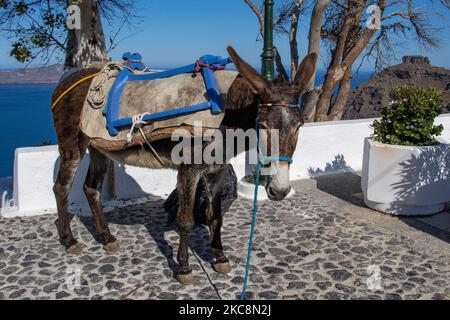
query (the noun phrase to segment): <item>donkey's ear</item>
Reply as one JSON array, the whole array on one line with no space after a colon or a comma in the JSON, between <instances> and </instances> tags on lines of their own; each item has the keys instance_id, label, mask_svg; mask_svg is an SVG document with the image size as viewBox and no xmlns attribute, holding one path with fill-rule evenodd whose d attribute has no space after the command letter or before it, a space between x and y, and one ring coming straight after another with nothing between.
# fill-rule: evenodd
<instances>
[{"instance_id":1,"label":"donkey's ear","mask_svg":"<svg viewBox=\"0 0 450 320\"><path fill-rule=\"evenodd\" d=\"M239 71L241 75L251 86L255 91L255 93L260 94L264 94L270 91L270 83L253 68L238 55L234 49L228 45L227 50L231 57L235 65Z\"/></svg>"},{"instance_id":2,"label":"donkey's ear","mask_svg":"<svg viewBox=\"0 0 450 320\"><path fill-rule=\"evenodd\" d=\"M302 62L298 69L297 74L294 81L292 85L299 94L302 94L306 88L310 80L314 73L316 66L318 55L314 52L305 57Z\"/></svg>"}]
</instances>

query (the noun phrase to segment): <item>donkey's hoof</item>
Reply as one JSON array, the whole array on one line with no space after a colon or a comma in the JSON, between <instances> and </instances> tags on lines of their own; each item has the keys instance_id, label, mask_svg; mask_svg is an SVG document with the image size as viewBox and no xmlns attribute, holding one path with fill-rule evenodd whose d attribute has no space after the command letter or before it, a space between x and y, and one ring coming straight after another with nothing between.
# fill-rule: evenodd
<instances>
[{"instance_id":1,"label":"donkey's hoof","mask_svg":"<svg viewBox=\"0 0 450 320\"><path fill-rule=\"evenodd\" d=\"M76 255L74 254L79 254L82 250L82 246L78 243L75 244L67 248L66 249L66 253Z\"/></svg>"},{"instance_id":2,"label":"donkey's hoof","mask_svg":"<svg viewBox=\"0 0 450 320\"><path fill-rule=\"evenodd\" d=\"M219 273L226 274L230 273L232 269L231 270L231 266L229 262L221 262L213 265L214 270Z\"/></svg>"},{"instance_id":3,"label":"donkey's hoof","mask_svg":"<svg viewBox=\"0 0 450 320\"><path fill-rule=\"evenodd\" d=\"M191 273L178 273L176 277L176 278L180 283L181 284L187 286L187 285L191 285L194 281L193 272L189 272Z\"/></svg>"},{"instance_id":4,"label":"donkey's hoof","mask_svg":"<svg viewBox=\"0 0 450 320\"><path fill-rule=\"evenodd\" d=\"M110 253L114 253L119 251L120 248L116 240L115 242L111 242L103 246L103 248L106 252Z\"/></svg>"}]
</instances>

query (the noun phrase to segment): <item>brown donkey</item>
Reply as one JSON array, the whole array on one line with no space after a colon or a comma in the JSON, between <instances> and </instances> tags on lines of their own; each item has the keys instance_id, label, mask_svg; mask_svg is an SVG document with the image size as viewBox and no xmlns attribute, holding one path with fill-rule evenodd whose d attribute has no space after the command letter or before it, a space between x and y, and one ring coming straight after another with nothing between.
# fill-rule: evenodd
<instances>
[{"instance_id":1,"label":"brown donkey","mask_svg":"<svg viewBox=\"0 0 450 320\"><path fill-rule=\"evenodd\" d=\"M101 197L102 186L110 159L131 165L153 168L162 168L161 164L149 149L133 146L112 152L101 149L101 145L84 135L80 126L82 110L91 81L86 81L68 93L56 106L53 111L54 123L59 143L60 161L60 170L54 186L54 191L57 203L58 217L57 225L60 239L69 254L75 254L81 252L81 247L72 235L68 210L68 198L75 174L87 149L90 154L90 163L88 173L83 188L92 212L96 230L104 245L106 251L113 252L119 249L116 239L111 233L102 208ZM280 145L280 156L292 157L296 147L298 131L303 122L303 117L299 109L282 108L270 105L296 105L303 94L315 68L317 57L315 53L309 55L303 60L296 78L291 82L278 79L271 83L266 80L246 62L240 58L233 48L228 47L228 51L240 74L229 88L225 115L221 128L254 129L257 123L264 129L279 129ZM177 258L179 266L176 278L183 284L190 284L193 280L192 270L189 265L188 254L189 237L194 227L193 208L198 180L203 179L208 197L206 213L210 231L210 245L214 258L214 268L217 272L226 273L231 271L230 264L223 251L221 236L222 217L221 212L221 197L225 164L206 165L206 164L195 165L183 164L175 167L171 159L171 152L176 143L168 139L152 142L153 147L167 167L178 169L177 189L179 196L179 206L177 217L180 239ZM277 173L269 179L266 188L269 198L276 201L284 199L290 191L289 166L288 161L277 161ZM53 100L78 80L98 72L99 68L86 68L72 74L59 84L54 93Z\"/></svg>"}]
</instances>

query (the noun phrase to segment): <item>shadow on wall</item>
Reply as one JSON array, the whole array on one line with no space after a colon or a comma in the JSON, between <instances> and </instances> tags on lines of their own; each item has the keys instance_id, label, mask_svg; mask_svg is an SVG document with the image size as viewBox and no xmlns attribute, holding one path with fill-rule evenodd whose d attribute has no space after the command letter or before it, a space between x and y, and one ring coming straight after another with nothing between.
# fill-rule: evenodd
<instances>
[{"instance_id":1,"label":"shadow on wall","mask_svg":"<svg viewBox=\"0 0 450 320\"><path fill-rule=\"evenodd\" d=\"M335 156L334 160L326 164L324 169L309 167L308 172L309 176L317 182L317 188L322 191L347 202L360 207L366 207L361 196L358 196L362 193L361 186L361 177L346 163L344 155L340 154Z\"/></svg>"},{"instance_id":2,"label":"shadow on wall","mask_svg":"<svg viewBox=\"0 0 450 320\"><path fill-rule=\"evenodd\" d=\"M430 204L444 203L450 198L450 184L449 180L450 172L450 146L446 145L440 145L433 148L422 148L418 154L414 155L408 160L400 163L399 182L393 184L392 187L396 192L396 196L401 199L410 203L418 202L425 205ZM450 243L450 230L444 230L444 224L442 228L426 223L427 219L433 219L433 217L402 217L400 220L418 230L429 234L445 242ZM449 215L450 207L447 203L446 212L440 215ZM434 202L426 202L433 198Z\"/></svg>"},{"instance_id":3,"label":"shadow on wall","mask_svg":"<svg viewBox=\"0 0 450 320\"><path fill-rule=\"evenodd\" d=\"M319 176L326 175L344 173L350 172L354 171L351 167L346 164L345 158L343 154L339 154L337 155L336 155L334 160L326 164L325 168L323 169L310 167L309 169L308 167L308 173L311 178L314 178Z\"/></svg>"},{"instance_id":4,"label":"shadow on wall","mask_svg":"<svg viewBox=\"0 0 450 320\"><path fill-rule=\"evenodd\" d=\"M413 203L417 202L423 204L437 204L439 200L443 202L450 196L450 185L448 181L450 173L450 146L442 144L431 148L427 147L421 148L419 154L413 154L409 160L400 163L399 177L398 182L392 184L392 188L396 190L395 194L397 198L409 203Z\"/></svg>"}]
</instances>

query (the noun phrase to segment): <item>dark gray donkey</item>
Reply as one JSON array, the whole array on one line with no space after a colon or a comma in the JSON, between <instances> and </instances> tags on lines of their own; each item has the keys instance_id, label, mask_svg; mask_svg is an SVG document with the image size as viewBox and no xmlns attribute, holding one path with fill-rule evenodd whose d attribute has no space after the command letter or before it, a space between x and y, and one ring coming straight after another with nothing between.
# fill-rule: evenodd
<instances>
[{"instance_id":1,"label":"dark gray donkey","mask_svg":"<svg viewBox=\"0 0 450 320\"><path fill-rule=\"evenodd\" d=\"M75 174L88 147L90 154L90 165L84 185L84 191L90 206L98 235L103 242L105 251L113 252L119 249L116 238L110 232L103 210L100 195L109 159L136 166L158 168L163 166L148 147L129 146L113 151L109 148L103 148L109 141L95 141L86 136L80 128L81 114L91 81L86 81L75 88L60 101L53 110L54 124L58 137L61 162L58 176L54 188L57 203L58 215L57 223L60 240L70 254L80 253L81 247L71 232L68 208L69 195ZM309 54L303 61L296 78L290 84L288 80L280 79L269 82L237 55L233 48L228 47L228 51L239 72L239 76L233 81L227 93L226 111L221 128L254 129L257 123L266 130L279 129L280 155L291 158L296 148L299 128L304 123L302 113L297 109L270 107L261 108L260 104L296 104L304 93L315 68L317 57L316 53ZM179 265L177 279L183 284L193 283L193 275L188 260L188 250L189 238L194 226L193 210L197 185L202 180L207 196L206 217L210 232L210 245L214 258L214 267L217 272L228 273L232 270L230 264L223 251L221 236L222 217L221 212L221 198L226 164L200 165L192 165L188 164L174 165L171 159L171 152L176 144L169 139L156 140L152 145L166 167L179 169L177 186L179 205L176 220L179 228L180 242L177 258ZM289 170L290 164L286 161L278 161L276 165L277 173L268 179L266 187L269 198L276 201L283 200L290 191ZM100 71L99 68L92 67L80 70L71 75L59 84L53 96L53 101L76 81Z\"/></svg>"}]
</instances>

